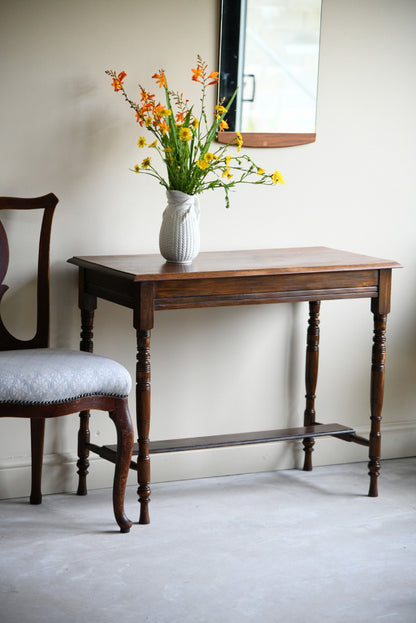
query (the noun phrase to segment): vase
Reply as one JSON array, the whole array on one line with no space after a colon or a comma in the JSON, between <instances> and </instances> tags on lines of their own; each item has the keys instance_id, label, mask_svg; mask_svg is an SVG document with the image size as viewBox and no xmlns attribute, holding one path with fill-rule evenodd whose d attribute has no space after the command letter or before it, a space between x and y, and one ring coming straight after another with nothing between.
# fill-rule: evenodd
<instances>
[{"instance_id":1,"label":"vase","mask_svg":"<svg viewBox=\"0 0 416 623\"><path fill-rule=\"evenodd\" d=\"M190 195L177 190L166 190L167 206L163 213L162 221L159 238L159 246L161 254L168 262L187 264L191 263L198 254L200 246L199 221L199 214L200 214L198 197L195 195Z\"/></svg>"}]
</instances>

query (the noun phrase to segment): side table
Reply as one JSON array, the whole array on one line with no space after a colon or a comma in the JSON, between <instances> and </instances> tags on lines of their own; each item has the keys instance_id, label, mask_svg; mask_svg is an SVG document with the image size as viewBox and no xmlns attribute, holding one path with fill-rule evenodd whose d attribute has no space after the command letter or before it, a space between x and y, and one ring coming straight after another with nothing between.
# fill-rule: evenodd
<instances>
[{"instance_id":1,"label":"side table","mask_svg":"<svg viewBox=\"0 0 416 623\"><path fill-rule=\"evenodd\" d=\"M380 468L381 422L385 369L386 322L390 307L392 269L401 266L397 262L323 247L298 248L201 253L190 265L166 263L159 255L94 256L70 258L69 262L79 267L79 304L81 312L81 350L93 351L92 335L94 311L97 306L97 297L133 309L133 324L137 334L136 398L138 442L135 449L137 461L132 461L131 468L137 470L140 507L140 523L149 523L150 477L150 454L295 439L302 439L305 453L304 470L311 470L314 439L321 436L332 436L369 447L369 496L378 496L377 480ZM294 302L305 301L309 303L306 358L306 403L303 426L297 428L196 438L149 441L151 408L150 393L150 340L154 322L154 312L164 310ZM321 301L370 297L374 328L371 366L370 413L371 426L369 438L358 436L353 428L335 423L323 424L316 421L315 405L319 351L319 317ZM80 419L78 472L81 478L78 493L85 494L89 451L115 462L115 447L91 444L89 437L89 412L81 412Z\"/></svg>"}]
</instances>

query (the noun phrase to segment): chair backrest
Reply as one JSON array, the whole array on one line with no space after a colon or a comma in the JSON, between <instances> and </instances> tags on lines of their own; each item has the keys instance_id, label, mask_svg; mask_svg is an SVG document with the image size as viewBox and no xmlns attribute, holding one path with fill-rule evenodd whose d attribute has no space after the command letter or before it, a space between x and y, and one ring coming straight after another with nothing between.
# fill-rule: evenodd
<instances>
[{"instance_id":1,"label":"chair backrest","mask_svg":"<svg viewBox=\"0 0 416 623\"><path fill-rule=\"evenodd\" d=\"M6 329L0 316L0 351L29 348L43 348L48 346L49 342L49 260L50 240L52 221L55 208L58 202L57 198L52 192L44 196L33 198L0 197L0 210L31 210L36 209L43 210L43 214L39 242L37 278L37 312L36 331L34 337L28 340L22 340L15 337ZM9 262L9 247L6 233L0 218L0 302L8 287L3 281L7 271Z\"/></svg>"}]
</instances>

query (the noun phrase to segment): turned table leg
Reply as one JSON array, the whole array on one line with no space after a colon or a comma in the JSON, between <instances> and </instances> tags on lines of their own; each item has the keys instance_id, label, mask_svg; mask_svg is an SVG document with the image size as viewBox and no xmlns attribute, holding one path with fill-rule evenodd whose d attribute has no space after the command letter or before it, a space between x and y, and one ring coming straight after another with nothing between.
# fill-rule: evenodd
<instances>
[{"instance_id":1,"label":"turned table leg","mask_svg":"<svg viewBox=\"0 0 416 623\"><path fill-rule=\"evenodd\" d=\"M150 422L150 396L151 392L150 379L151 375L150 358L150 331L146 330L137 330L137 336L136 399L138 438L138 456L137 463L138 493L140 505L140 513L139 524L149 524L150 521L148 506L151 492L150 485L150 467L149 444Z\"/></svg>"},{"instance_id":2,"label":"turned table leg","mask_svg":"<svg viewBox=\"0 0 416 623\"><path fill-rule=\"evenodd\" d=\"M304 426L309 426L315 424L315 419L316 415L315 408L316 389L318 372L319 350L319 323L320 301L311 301L309 304L309 318L307 336L306 367L305 370L306 402L306 407L304 413ZM314 438L304 438L303 443L305 453L303 471L312 471L312 455L314 443Z\"/></svg>"},{"instance_id":3,"label":"turned table leg","mask_svg":"<svg viewBox=\"0 0 416 623\"><path fill-rule=\"evenodd\" d=\"M90 441L90 433L89 426L90 414L88 410L84 410L79 413L80 422L78 434L78 451L77 472L79 477L78 484L77 495L87 495L87 479L89 464L89 451L87 445ZM80 350L86 352L93 352L93 331L94 311L97 305L96 297L83 293L83 278L80 278L80 282L79 305L81 309L81 333Z\"/></svg>"},{"instance_id":4,"label":"turned table leg","mask_svg":"<svg viewBox=\"0 0 416 623\"><path fill-rule=\"evenodd\" d=\"M374 326L372 354L370 398L371 416L370 414L371 423L369 439L369 461L368 465L370 478L369 497L378 497L378 478L380 474L381 440L381 417L384 393L385 364L386 352L386 330L387 316L390 311L391 289L391 269L379 271L379 290L378 297L371 299L371 310L373 314L373 322Z\"/></svg>"},{"instance_id":5,"label":"turned table leg","mask_svg":"<svg viewBox=\"0 0 416 623\"><path fill-rule=\"evenodd\" d=\"M381 438L381 418L384 390L385 362L386 346L386 327L387 315L374 313L374 332L372 352L371 385L370 393L371 399L371 427L369 439L369 461L368 465L370 478L369 497L378 497L378 479L380 472Z\"/></svg>"}]
</instances>

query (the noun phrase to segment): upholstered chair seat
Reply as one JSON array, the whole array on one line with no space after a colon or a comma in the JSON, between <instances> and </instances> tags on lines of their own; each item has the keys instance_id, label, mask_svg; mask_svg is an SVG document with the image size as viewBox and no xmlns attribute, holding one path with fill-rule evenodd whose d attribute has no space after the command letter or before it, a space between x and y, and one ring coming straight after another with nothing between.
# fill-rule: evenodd
<instances>
[{"instance_id":1,"label":"upholstered chair seat","mask_svg":"<svg viewBox=\"0 0 416 623\"><path fill-rule=\"evenodd\" d=\"M131 377L125 368L117 362L102 356L80 351L44 348L46 349L25 349L0 352L0 403L28 405L43 404L57 404L72 401L82 397L103 395L101 396L127 397L131 388Z\"/></svg>"}]
</instances>

